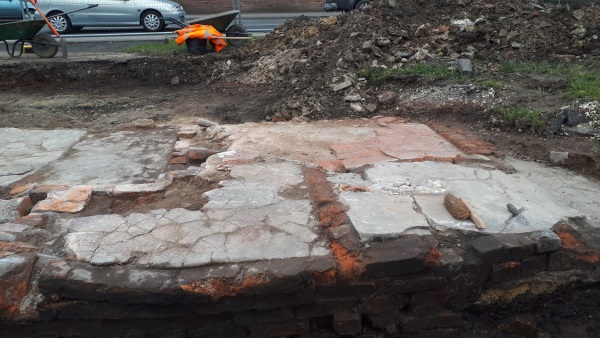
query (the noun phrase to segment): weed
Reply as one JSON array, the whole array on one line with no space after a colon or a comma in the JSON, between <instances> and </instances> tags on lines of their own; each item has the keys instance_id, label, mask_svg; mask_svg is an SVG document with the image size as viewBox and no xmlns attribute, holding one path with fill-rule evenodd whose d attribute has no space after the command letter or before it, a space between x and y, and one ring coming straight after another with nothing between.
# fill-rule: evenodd
<instances>
[{"instance_id":1,"label":"weed","mask_svg":"<svg viewBox=\"0 0 600 338\"><path fill-rule=\"evenodd\" d=\"M544 126L541 113L536 111L531 110L522 108L517 108L515 109L508 109L501 112L501 118L506 124L518 127L521 126L530 128L532 132L540 132Z\"/></svg>"},{"instance_id":2,"label":"weed","mask_svg":"<svg viewBox=\"0 0 600 338\"><path fill-rule=\"evenodd\" d=\"M569 95L573 97L580 98L600 99L600 72L597 71L597 63L593 63L589 68L585 68L577 64L552 64L548 62L526 62L510 61L505 63L501 66L501 70L508 73L520 72L538 74L546 74L562 78L569 84Z\"/></svg>"},{"instance_id":3,"label":"weed","mask_svg":"<svg viewBox=\"0 0 600 338\"><path fill-rule=\"evenodd\" d=\"M140 54L152 56L167 56L175 54L184 54L188 53L185 44L177 45L173 40L169 40L167 44L163 43L164 42L145 43L132 46L126 48L122 51L129 53Z\"/></svg>"},{"instance_id":4,"label":"weed","mask_svg":"<svg viewBox=\"0 0 600 338\"><path fill-rule=\"evenodd\" d=\"M496 80L490 79L485 79L487 80L482 80L478 83L480 83L480 85L496 90L499 90L504 88L506 86L501 82Z\"/></svg>"}]
</instances>

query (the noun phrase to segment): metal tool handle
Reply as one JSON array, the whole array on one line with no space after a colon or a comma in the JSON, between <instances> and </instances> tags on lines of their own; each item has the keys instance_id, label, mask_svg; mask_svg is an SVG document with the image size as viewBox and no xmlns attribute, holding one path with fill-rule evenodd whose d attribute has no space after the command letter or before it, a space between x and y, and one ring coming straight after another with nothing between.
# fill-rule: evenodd
<instances>
[{"instance_id":1,"label":"metal tool handle","mask_svg":"<svg viewBox=\"0 0 600 338\"><path fill-rule=\"evenodd\" d=\"M507 209L515 216L519 215L520 213L519 209L518 209L513 205L509 203L508 205L507 203Z\"/></svg>"}]
</instances>

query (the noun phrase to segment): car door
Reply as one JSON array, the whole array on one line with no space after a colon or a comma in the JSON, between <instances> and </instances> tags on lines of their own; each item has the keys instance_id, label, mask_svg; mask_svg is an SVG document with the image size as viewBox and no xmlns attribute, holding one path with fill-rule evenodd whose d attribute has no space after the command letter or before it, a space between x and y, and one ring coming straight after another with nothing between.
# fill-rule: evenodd
<instances>
[{"instance_id":1,"label":"car door","mask_svg":"<svg viewBox=\"0 0 600 338\"><path fill-rule=\"evenodd\" d=\"M132 0L89 0L90 3L96 3L99 5L88 13L92 21L93 21L101 25L129 25L136 22L139 22L139 14L136 9Z\"/></svg>"},{"instance_id":2,"label":"car door","mask_svg":"<svg viewBox=\"0 0 600 338\"><path fill-rule=\"evenodd\" d=\"M0 21L13 21L22 19L22 9L21 5L20 0L0 0Z\"/></svg>"}]
</instances>

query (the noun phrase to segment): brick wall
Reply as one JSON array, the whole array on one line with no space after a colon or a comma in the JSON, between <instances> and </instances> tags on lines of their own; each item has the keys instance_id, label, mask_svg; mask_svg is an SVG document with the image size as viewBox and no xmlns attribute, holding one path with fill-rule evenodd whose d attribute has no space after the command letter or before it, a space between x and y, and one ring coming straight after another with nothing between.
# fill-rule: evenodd
<instances>
[{"instance_id":1,"label":"brick wall","mask_svg":"<svg viewBox=\"0 0 600 338\"><path fill-rule=\"evenodd\" d=\"M323 11L323 0L309 0L305 1L295 0L244 0L240 2L242 13L252 13L263 12L272 13L295 12L319 12ZM209 14L232 10L232 2L229 0L177 0L184 8L187 14L195 15L200 14ZM234 1L237 7L237 0Z\"/></svg>"},{"instance_id":2,"label":"brick wall","mask_svg":"<svg viewBox=\"0 0 600 338\"><path fill-rule=\"evenodd\" d=\"M343 278L335 273L293 273L286 276L258 276L240 281L236 278L210 278L191 284L179 285L177 281L206 275L202 269L148 271L141 280L140 273L120 268L113 269L59 260L40 263L39 289L45 297L35 320L15 321L0 321L0 332L6 337L88 336L248 337L315 336L417 336L438 337L461 336L470 332L475 336L492 336L499 334L514 336L532 336L540 330L553 337L564 327L580 332L571 336L594 336L596 318L600 313L597 303L600 292L598 281L599 243L589 235L597 235L598 229L576 228L568 224L558 224L552 232L515 235L489 235L464 239L464 250L432 246L430 242L421 238L403 238L371 245L363 254L364 271L359 277ZM283 269L290 266L289 261L273 262ZM573 318L572 311L586 315ZM553 326L544 326L546 322L558 323Z\"/></svg>"}]
</instances>

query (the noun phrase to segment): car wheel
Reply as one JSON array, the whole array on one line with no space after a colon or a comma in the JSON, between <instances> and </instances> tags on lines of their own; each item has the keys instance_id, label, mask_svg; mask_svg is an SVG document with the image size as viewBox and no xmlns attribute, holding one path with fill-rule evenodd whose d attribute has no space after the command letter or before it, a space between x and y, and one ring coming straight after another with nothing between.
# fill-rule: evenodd
<instances>
[{"instance_id":1,"label":"car wheel","mask_svg":"<svg viewBox=\"0 0 600 338\"><path fill-rule=\"evenodd\" d=\"M165 25L164 26L164 21L160 19L162 15L156 11L151 10L143 13L141 18L141 22L143 29L149 32L158 32L163 30Z\"/></svg>"},{"instance_id":2,"label":"car wheel","mask_svg":"<svg viewBox=\"0 0 600 338\"><path fill-rule=\"evenodd\" d=\"M247 31L245 27L241 25L236 24L232 24L226 31L226 37L246 36ZM227 40L227 43L232 46L237 47L245 43L248 40L243 40L229 39L231 40Z\"/></svg>"},{"instance_id":3,"label":"car wheel","mask_svg":"<svg viewBox=\"0 0 600 338\"><path fill-rule=\"evenodd\" d=\"M369 7L370 5L369 0L363 0L359 1L356 7L356 9L362 10Z\"/></svg>"},{"instance_id":4,"label":"car wheel","mask_svg":"<svg viewBox=\"0 0 600 338\"><path fill-rule=\"evenodd\" d=\"M50 17L49 20L52 25L56 31L60 34L64 34L69 33L72 29L72 27L70 19L65 15L60 15L63 13L61 12L55 12L47 14L47 17Z\"/></svg>"},{"instance_id":5,"label":"car wheel","mask_svg":"<svg viewBox=\"0 0 600 338\"><path fill-rule=\"evenodd\" d=\"M26 10L25 11L24 20L34 20L35 18L35 10L33 9L28 9Z\"/></svg>"},{"instance_id":6,"label":"car wheel","mask_svg":"<svg viewBox=\"0 0 600 338\"><path fill-rule=\"evenodd\" d=\"M49 34L38 34L32 38L31 46L34 53L41 58L51 58L56 55L58 50L58 46L56 40Z\"/></svg>"}]
</instances>

